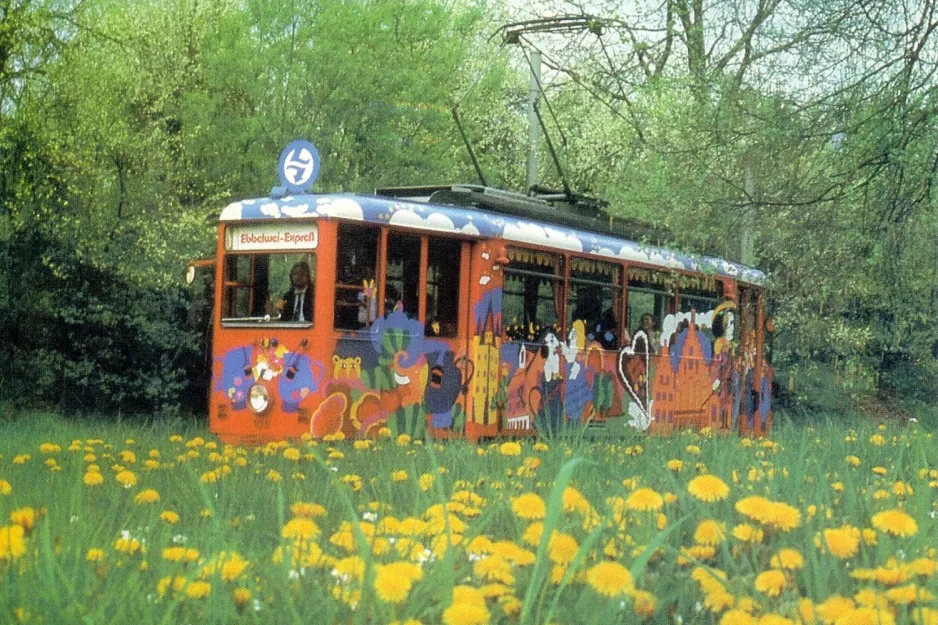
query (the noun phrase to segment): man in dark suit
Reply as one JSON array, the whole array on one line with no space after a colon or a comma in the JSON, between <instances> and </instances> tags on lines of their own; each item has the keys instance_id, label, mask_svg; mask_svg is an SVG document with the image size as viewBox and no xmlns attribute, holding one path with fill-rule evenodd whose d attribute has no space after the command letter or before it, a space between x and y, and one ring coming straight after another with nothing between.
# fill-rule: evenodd
<instances>
[{"instance_id":1,"label":"man in dark suit","mask_svg":"<svg viewBox=\"0 0 938 625\"><path fill-rule=\"evenodd\" d=\"M313 292L309 265L304 260L294 264L291 270L291 289L285 293L280 303L280 321L313 321Z\"/></svg>"}]
</instances>

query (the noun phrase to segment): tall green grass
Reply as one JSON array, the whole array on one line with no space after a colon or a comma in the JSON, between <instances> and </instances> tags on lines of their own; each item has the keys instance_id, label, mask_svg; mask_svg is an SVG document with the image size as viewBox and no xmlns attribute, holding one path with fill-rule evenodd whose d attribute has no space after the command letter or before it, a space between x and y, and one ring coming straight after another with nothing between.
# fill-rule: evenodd
<instances>
[{"instance_id":1,"label":"tall green grass","mask_svg":"<svg viewBox=\"0 0 938 625\"><path fill-rule=\"evenodd\" d=\"M388 437L361 451L350 442L299 441L246 449L228 449L192 421L150 424L77 421L38 413L0 425L0 478L9 482L13 492L0 498L0 525L9 525L11 512L28 506L42 512L27 539L27 553L16 561L0 560L0 622L91 623L366 623L400 621L441 622L458 585L486 587L465 547L477 536L512 542L535 554L534 564L512 566L513 581L486 602L492 623L636 623L633 597L604 598L584 580L583 572L605 558L610 541L617 546L616 560L632 571L638 589L652 593L658 603L652 621L719 622L722 613L709 613L691 573L698 566L725 571L727 589L736 599L752 597L755 616L773 614L795 619L800 599L819 603L836 594L850 597L866 586L885 592L886 586L854 579L853 571L935 555L930 549L938 543L933 497L938 455L932 433L922 426L829 421L797 427L780 419L768 442L691 431L653 438L623 430L622 437L576 430L546 441L546 451L524 440L520 456L502 455L499 442L477 447L461 442L412 442L404 446ZM438 533L416 537L429 550L441 534L461 543L422 560L423 576L400 604L386 602L373 590L376 567L402 558L393 543L389 553L375 555L362 523L379 523L386 517L427 519L427 509L450 502L457 491L469 491L485 499L477 514L454 510ZM296 569L288 556L275 563L277 549L290 546L281 534L294 502L315 502L327 509L317 543L328 556L361 558L365 566L364 581L339 582L333 564ZM874 512L900 506L918 521L918 533L905 539L877 532L877 545L862 544L858 556L840 561L824 549L823 530L847 524L868 529ZM793 505L802 512L801 525L788 533L767 529L763 542L748 546L728 534L743 519L734 502L754 493ZM156 591L161 579L178 575L189 581L198 580L202 567L223 552L236 552L252 563L243 576L229 583L210 575L211 592L203 599ZM754 581L783 546L800 551L806 567L794 572L780 597L768 597L753 588ZM626 498L637 486L676 496L663 509L666 527L655 512L628 511L624 527L614 527L612 498ZM728 539L711 558L699 562L681 550L694 544L695 527L705 518L726 522ZM547 512L539 543L523 544L529 524L512 512L512 498L529 491L542 496ZM730 484L730 498L707 504L688 494L687 482L706 471ZM555 531L574 535L580 548L556 578L550 539ZM589 502L599 523L586 523L582 514L564 509L564 493L574 487ZM185 564L165 560L163 550L175 544L198 549L200 562ZM329 541L345 521L354 521L355 548L346 551ZM130 555L114 549L122 534L140 539L146 551ZM82 483L92 453L105 481L98 487ZM118 468L130 469L137 477L137 485L126 489L114 479ZM160 494L157 504L135 504L135 495L151 487ZM935 577L912 577L907 580L938 595ZM231 595L236 587L250 591L250 600L239 608ZM173 526L159 517L164 510L177 511L181 520ZM203 477L227 464L231 471L213 482ZM913 610L894 606L896 619L908 622ZM86 561L89 548L104 550L101 562ZM152 449L158 452L158 468L144 468ZM895 482L911 485L912 494L895 495ZM300 461L283 456L288 445L301 451ZM42 443L59 444L61 451L41 453ZM669 459L685 463L680 472L667 469ZM850 467L844 458L858 455L860 467ZM408 474L402 481L391 479L400 470ZM134 462L120 456L132 450ZM882 446L870 441L882 435Z\"/></svg>"}]
</instances>

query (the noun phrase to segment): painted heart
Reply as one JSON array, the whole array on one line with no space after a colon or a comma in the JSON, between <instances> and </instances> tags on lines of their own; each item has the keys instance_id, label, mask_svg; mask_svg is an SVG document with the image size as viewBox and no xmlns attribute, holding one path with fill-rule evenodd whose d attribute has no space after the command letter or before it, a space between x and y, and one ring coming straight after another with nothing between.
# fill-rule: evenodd
<instances>
[{"instance_id":1,"label":"painted heart","mask_svg":"<svg viewBox=\"0 0 938 625\"><path fill-rule=\"evenodd\" d=\"M636 332L631 344L624 347L620 350L618 358L618 371L620 379L642 416L647 420L651 421L649 394L648 376L649 368L649 349L648 338L645 332L640 330Z\"/></svg>"}]
</instances>

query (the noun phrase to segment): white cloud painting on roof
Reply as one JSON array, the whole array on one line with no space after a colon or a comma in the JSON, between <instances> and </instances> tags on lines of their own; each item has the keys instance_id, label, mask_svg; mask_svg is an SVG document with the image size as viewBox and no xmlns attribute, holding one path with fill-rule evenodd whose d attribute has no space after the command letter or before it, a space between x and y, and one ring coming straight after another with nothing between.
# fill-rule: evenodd
<instances>
[{"instance_id":1,"label":"white cloud painting on roof","mask_svg":"<svg viewBox=\"0 0 938 625\"><path fill-rule=\"evenodd\" d=\"M318 214L329 217L350 219L360 221L364 221L364 216L361 205L357 202L349 198L343 197L321 197L317 199L317 205L316 210Z\"/></svg>"},{"instance_id":2,"label":"white cloud painting on roof","mask_svg":"<svg viewBox=\"0 0 938 625\"><path fill-rule=\"evenodd\" d=\"M389 223L395 225L418 227L434 230L448 232L455 232L456 228L452 220L447 216L437 212L434 212L424 217L409 209L394 210Z\"/></svg>"},{"instance_id":3,"label":"white cloud painting on roof","mask_svg":"<svg viewBox=\"0 0 938 625\"><path fill-rule=\"evenodd\" d=\"M504 237L513 241L530 243L538 245L551 246L568 250L582 252L583 248L581 240L571 233L527 222L506 223L503 233Z\"/></svg>"}]
</instances>

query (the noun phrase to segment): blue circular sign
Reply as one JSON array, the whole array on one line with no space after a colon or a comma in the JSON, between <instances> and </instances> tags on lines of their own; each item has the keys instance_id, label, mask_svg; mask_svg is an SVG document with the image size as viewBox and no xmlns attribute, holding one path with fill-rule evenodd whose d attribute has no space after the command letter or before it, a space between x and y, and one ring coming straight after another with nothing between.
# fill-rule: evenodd
<instances>
[{"instance_id":1,"label":"blue circular sign","mask_svg":"<svg viewBox=\"0 0 938 625\"><path fill-rule=\"evenodd\" d=\"M280 181L289 193L303 193L311 186L318 176L320 164L320 155L313 144L305 140L298 139L291 142L282 152L280 156L278 170Z\"/></svg>"}]
</instances>

